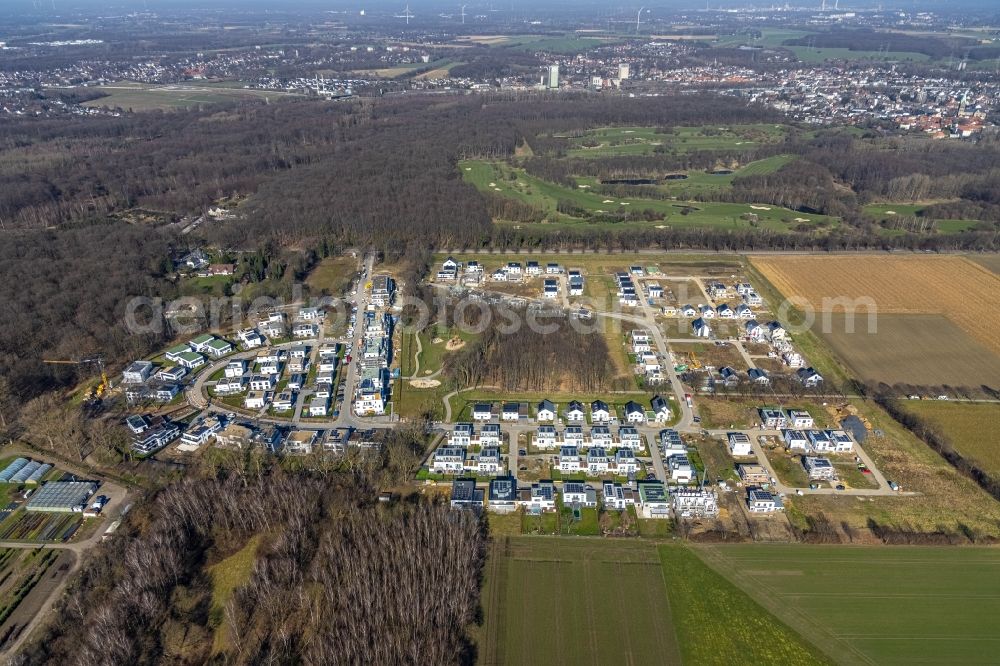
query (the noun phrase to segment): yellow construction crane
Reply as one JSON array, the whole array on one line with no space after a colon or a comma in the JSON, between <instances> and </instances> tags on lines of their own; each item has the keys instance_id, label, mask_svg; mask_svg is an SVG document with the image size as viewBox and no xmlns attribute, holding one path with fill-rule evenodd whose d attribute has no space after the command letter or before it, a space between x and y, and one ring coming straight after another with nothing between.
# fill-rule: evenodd
<instances>
[{"instance_id":1,"label":"yellow construction crane","mask_svg":"<svg viewBox=\"0 0 1000 666\"><path fill-rule=\"evenodd\" d=\"M50 364L85 365L92 365L97 367L100 373L101 382L93 391L90 397L101 398L110 386L109 378L106 373L103 358L98 355L77 360L43 359L43 363Z\"/></svg>"},{"instance_id":2,"label":"yellow construction crane","mask_svg":"<svg viewBox=\"0 0 1000 666\"><path fill-rule=\"evenodd\" d=\"M696 370L700 369L702 367L702 363L698 359L694 352L690 352L688 356L690 368Z\"/></svg>"}]
</instances>

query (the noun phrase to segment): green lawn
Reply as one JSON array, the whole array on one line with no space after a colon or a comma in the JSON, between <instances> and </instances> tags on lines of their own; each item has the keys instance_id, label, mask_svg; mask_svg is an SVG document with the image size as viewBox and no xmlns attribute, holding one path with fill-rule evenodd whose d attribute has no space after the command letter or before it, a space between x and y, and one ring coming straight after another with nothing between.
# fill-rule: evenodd
<instances>
[{"instance_id":1,"label":"green lawn","mask_svg":"<svg viewBox=\"0 0 1000 666\"><path fill-rule=\"evenodd\" d=\"M753 595L761 603L797 630L807 632L815 643L842 663L905 664L984 664L996 662L995 644L1000 634L1000 550L987 548L925 547L874 547L740 544L696 548L705 561ZM710 600L711 594L699 595Z\"/></svg>"},{"instance_id":2,"label":"green lawn","mask_svg":"<svg viewBox=\"0 0 1000 666\"><path fill-rule=\"evenodd\" d=\"M344 292L357 272L358 266L358 260L348 256L337 256L324 258L313 268L305 279L305 283L312 294L338 296Z\"/></svg>"},{"instance_id":3,"label":"green lawn","mask_svg":"<svg viewBox=\"0 0 1000 666\"><path fill-rule=\"evenodd\" d=\"M856 51L845 48L821 48L805 46L782 46L794 53L798 60L809 63L817 63L832 60L856 61L861 60L902 61L924 62L930 59L928 55L916 52L878 51Z\"/></svg>"},{"instance_id":4,"label":"green lawn","mask_svg":"<svg viewBox=\"0 0 1000 666\"><path fill-rule=\"evenodd\" d=\"M522 169L503 162L480 160L465 160L458 165L464 178L482 191L522 202L546 212L549 221L564 224L599 224L620 229L630 228L684 228L708 226L726 229L746 229L755 228L786 231L802 223L833 225L836 219L821 215L800 213L776 206L709 202L690 202L654 199L606 197L587 188L574 189L540 179L528 174ZM605 214L622 214L650 210L665 215L664 219L655 221L591 222L588 218ZM556 211L559 201L570 202L589 217L575 217ZM744 218L749 215L757 216L756 223Z\"/></svg>"}]
</instances>

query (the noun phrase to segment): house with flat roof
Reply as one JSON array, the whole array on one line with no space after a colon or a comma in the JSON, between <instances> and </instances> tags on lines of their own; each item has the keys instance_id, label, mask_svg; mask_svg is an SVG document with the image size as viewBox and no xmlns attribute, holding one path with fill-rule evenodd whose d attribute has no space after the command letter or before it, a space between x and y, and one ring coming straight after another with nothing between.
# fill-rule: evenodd
<instances>
[{"instance_id":1,"label":"house with flat roof","mask_svg":"<svg viewBox=\"0 0 1000 666\"><path fill-rule=\"evenodd\" d=\"M782 501L780 497L768 491L757 488L750 488L747 492L747 508L752 513L773 513L784 509Z\"/></svg>"},{"instance_id":2,"label":"house with flat roof","mask_svg":"<svg viewBox=\"0 0 1000 666\"><path fill-rule=\"evenodd\" d=\"M536 483L532 483L530 487L520 488L518 492L517 504L523 507L527 513L536 514L544 512L553 511L556 509L556 490L552 481L544 480Z\"/></svg>"},{"instance_id":3,"label":"house with flat roof","mask_svg":"<svg viewBox=\"0 0 1000 666\"><path fill-rule=\"evenodd\" d=\"M567 482L563 484L563 506L591 508L597 506L597 495L595 490L590 485L579 482Z\"/></svg>"},{"instance_id":4,"label":"house with flat roof","mask_svg":"<svg viewBox=\"0 0 1000 666\"><path fill-rule=\"evenodd\" d=\"M484 494L483 490L478 488L476 484L476 480L471 478L460 478L454 480L450 500L450 504L452 508L472 510L478 512L482 510Z\"/></svg>"},{"instance_id":5,"label":"house with flat roof","mask_svg":"<svg viewBox=\"0 0 1000 666\"><path fill-rule=\"evenodd\" d=\"M493 478L489 484L487 509L491 512L504 514L514 512L517 507L517 481L513 477L507 476Z\"/></svg>"},{"instance_id":6,"label":"house with flat roof","mask_svg":"<svg viewBox=\"0 0 1000 666\"><path fill-rule=\"evenodd\" d=\"M671 509L669 498L666 487L661 481L646 481L638 484L639 506L640 516L647 518L669 518Z\"/></svg>"}]
</instances>

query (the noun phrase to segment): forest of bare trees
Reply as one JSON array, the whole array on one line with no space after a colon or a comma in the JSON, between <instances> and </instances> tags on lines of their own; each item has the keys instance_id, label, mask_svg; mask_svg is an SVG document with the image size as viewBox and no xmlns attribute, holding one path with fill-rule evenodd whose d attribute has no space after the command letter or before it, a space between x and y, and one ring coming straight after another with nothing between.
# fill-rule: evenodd
<instances>
[{"instance_id":1,"label":"forest of bare trees","mask_svg":"<svg viewBox=\"0 0 1000 666\"><path fill-rule=\"evenodd\" d=\"M13 663L111 664L164 663L295 664L359 663L374 664L468 664L475 656L465 630L477 619L479 578L485 551L484 533L475 514L453 510L447 504L418 499L389 506L373 502L370 493L347 481L274 471L264 477L180 481L134 509L117 537L99 548L73 583L47 633ZM213 566L249 549L253 565L225 605L213 596Z\"/></svg>"},{"instance_id":2,"label":"forest of bare trees","mask_svg":"<svg viewBox=\"0 0 1000 666\"><path fill-rule=\"evenodd\" d=\"M544 321L553 331L544 333L532 326L522 325L513 332L503 332L496 326L490 326L479 337L460 352L446 358L445 375L458 386L495 386L507 391L563 391L592 392L634 388L630 376L619 377L619 371L612 360L603 334L599 332L582 332L574 327L564 318L551 318Z\"/></svg>"}]
</instances>

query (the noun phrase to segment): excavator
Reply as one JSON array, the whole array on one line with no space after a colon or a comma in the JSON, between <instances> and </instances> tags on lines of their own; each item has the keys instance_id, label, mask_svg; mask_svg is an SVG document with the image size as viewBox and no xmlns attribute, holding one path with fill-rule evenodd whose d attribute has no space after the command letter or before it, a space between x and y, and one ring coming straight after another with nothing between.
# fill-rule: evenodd
<instances>
[{"instance_id":1,"label":"excavator","mask_svg":"<svg viewBox=\"0 0 1000 666\"><path fill-rule=\"evenodd\" d=\"M85 357L77 360L43 359L43 363L50 364L60 364L96 367L100 373L101 381L97 386L93 388L89 396L89 401L100 401L110 387L110 382L105 369L103 358L99 355L89 357Z\"/></svg>"},{"instance_id":2,"label":"excavator","mask_svg":"<svg viewBox=\"0 0 1000 666\"><path fill-rule=\"evenodd\" d=\"M694 370L698 370L702 367L702 363L698 359L695 353L691 352L688 356L689 362L689 367Z\"/></svg>"}]
</instances>

